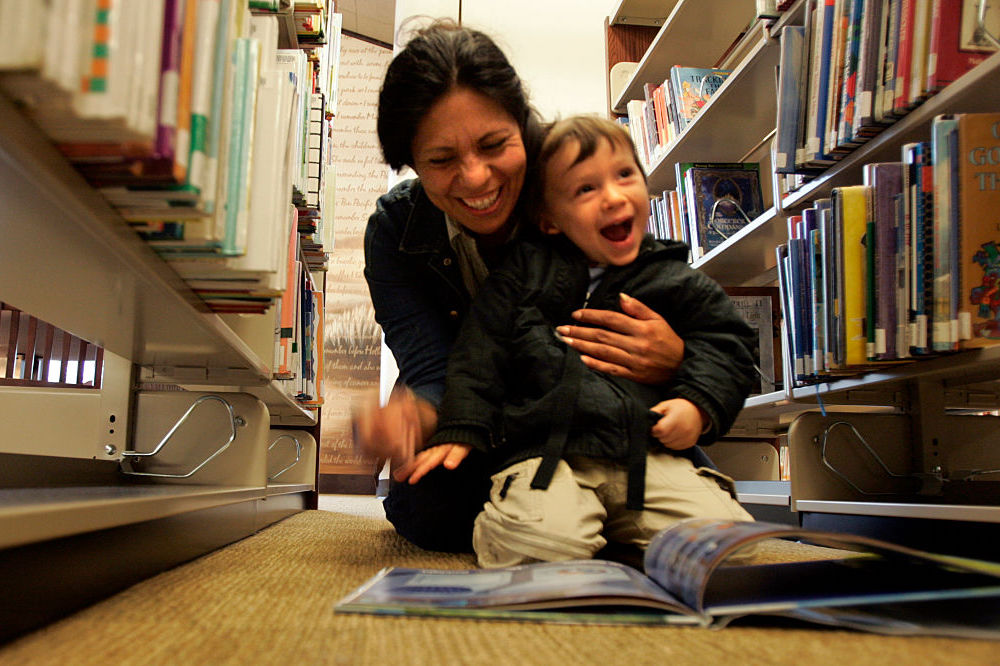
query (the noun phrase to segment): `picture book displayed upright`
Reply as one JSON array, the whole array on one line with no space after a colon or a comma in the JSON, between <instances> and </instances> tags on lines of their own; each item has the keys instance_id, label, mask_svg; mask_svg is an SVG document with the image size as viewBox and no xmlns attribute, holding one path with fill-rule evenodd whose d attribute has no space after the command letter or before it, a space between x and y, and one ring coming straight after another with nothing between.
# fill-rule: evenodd
<instances>
[{"instance_id":1,"label":"picture book displayed upright","mask_svg":"<svg viewBox=\"0 0 1000 666\"><path fill-rule=\"evenodd\" d=\"M936 92L954 81L960 76L989 57L997 48L984 34L977 24L979 0L932 0L926 89L930 92ZM986 28L995 35L1000 33L1000 7L987 5L984 17Z\"/></svg>"},{"instance_id":2,"label":"picture book displayed upright","mask_svg":"<svg viewBox=\"0 0 1000 666\"><path fill-rule=\"evenodd\" d=\"M673 95L673 106L676 112L678 131L683 131L692 121L695 115L704 107L723 84L730 74L731 70L717 68L674 65L670 70L670 85Z\"/></svg>"},{"instance_id":3,"label":"picture book displayed upright","mask_svg":"<svg viewBox=\"0 0 1000 666\"><path fill-rule=\"evenodd\" d=\"M781 328L781 307L778 287L724 287L726 291L740 315L756 331L754 354L756 375L751 394L766 394L782 388Z\"/></svg>"},{"instance_id":4,"label":"picture book displayed upright","mask_svg":"<svg viewBox=\"0 0 1000 666\"><path fill-rule=\"evenodd\" d=\"M335 605L335 612L504 619L531 622L627 624L675 624L722 627L743 616L770 615L834 627L888 634L1000 638L1000 564L926 552L866 537L804 529L765 522L737 522L695 518L681 521L656 535L645 553L642 571L608 560L577 560L529 564L499 569L441 569L385 568ZM780 564L766 556L778 548L786 549Z\"/></svg>"},{"instance_id":5,"label":"picture book displayed upright","mask_svg":"<svg viewBox=\"0 0 1000 666\"><path fill-rule=\"evenodd\" d=\"M680 164L684 182L683 188L687 200L692 252L696 259L710 252L736 233L764 212L759 170L759 164L755 162L739 163L697 163L688 168Z\"/></svg>"},{"instance_id":6,"label":"picture book displayed upright","mask_svg":"<svg viewBox=\"0 0 1000 666\"><path fill-rule=\"evenodd\" d=\"M957 208L959 213L957 241L958 275L953 278L958 288L957 311L960 346L964 348L984 347L1000 343L1000 216L1000 175L996 170L995 161L1000 152L1000 113L957 114L958 153L960 157L955 177L958 193Z\"/></svg>"}]
</instances>

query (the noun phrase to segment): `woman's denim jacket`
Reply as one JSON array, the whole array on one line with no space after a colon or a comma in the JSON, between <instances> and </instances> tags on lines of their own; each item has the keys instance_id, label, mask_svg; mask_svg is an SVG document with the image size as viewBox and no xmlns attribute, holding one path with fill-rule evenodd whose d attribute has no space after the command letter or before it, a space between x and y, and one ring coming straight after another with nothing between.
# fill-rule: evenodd
<instances>
[{"instance_id":1,"label":"woman's denim jacket","mask_svg":"<svg viewBox=\"0 0 1000 666\"><path fill-rule=\"evenodd\" d=\"M398 381L435 405L439 404L444 387L447 358L460 324L468 310L470 297L464 284L456 255L449 242L444 214L427 197L418 178L401 183L378 199L375 212L370 216L365 233L365 274L375 312L375 318L382 328L386 344L393 353L400 373Z\"/></svg>"}]
</instances>

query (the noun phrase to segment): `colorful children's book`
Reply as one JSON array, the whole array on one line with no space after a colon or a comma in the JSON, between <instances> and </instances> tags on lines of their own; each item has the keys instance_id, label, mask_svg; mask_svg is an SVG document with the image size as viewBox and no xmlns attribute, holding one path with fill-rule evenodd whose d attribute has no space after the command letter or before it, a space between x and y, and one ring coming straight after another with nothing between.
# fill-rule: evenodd
<instances>
[{"instance_id":1,"label":"colorful children's book","mask_svg":"<svg viewBox=\"0 0 1000 666\"><path fill-rule=\"evenodd\" d=\"M763 213L764 209L759 172L759 164L755 162L735 163L704 164L687 169L685 189L690 185L688 196L693 214L695 235L691 244L697 258L713 250Z\"/></svg>"},{"instance_id":2,"label":"colorful children's book","mask_svg":"<svg viewBox=\"0 0 1000 666\"><path fill-rule=\"evenodd\" d=\"M958 258L958 275L952 277L959 286L958 310L959 338L962 347L982 347L1000 343L1000 177L988 156L1000 154L1000 113L958 114L958 153L961 157L956 175L958 194L957 207L959 211Z\"/></svg>"},{"instance_id":3,"label":"colorful children's book","mask_svg":"<svg viewBox=\"0 0 1000 666\"><path fill-rule=\"evenodd\" d=\"M506 619L528 622L624 624L678 624L722 628L737 616L772 615L810 623L889 634L933 635L1000 638L1000 564L926 552L870 538L761 522L738 522L688 518L656 535L644 555L643 571L608 560L578 560L536 563L497 569L419 569L389 566L337 603L335 612L392 615ZM781 544L797 560L774 564L754 563Z\"/></svg>"},{"instance_id":4,"label":"colorful children's book","mask_svg":"<svg viewBox=\"0 0 1000 666\"><path fill-rule=\"evenodd\" d=\"M704 107L723 84L732 71L727 69L694 67L675 65L670 69L671 84L674 97L674 106L677 112L681 130L687 127L698 112Z\"/></svg>"}]
</instances>

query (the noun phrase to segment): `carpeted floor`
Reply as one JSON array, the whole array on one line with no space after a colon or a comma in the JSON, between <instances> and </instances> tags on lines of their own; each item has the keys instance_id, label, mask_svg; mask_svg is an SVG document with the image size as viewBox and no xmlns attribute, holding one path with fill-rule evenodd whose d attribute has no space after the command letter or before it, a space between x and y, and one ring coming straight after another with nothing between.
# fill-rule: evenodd
<instances>
[{"instance_id":1,"label":"carpeted floor","mask_svg":"<svg viewBox=\"0 0 1000 666\"><path fill-rule=\"evenodd\" d=\"M587 626L334 614L333 604L381 568L390 565L460 568L472 566L472 557L426 552L410 545L393 532L374 499L324 498L324 510L299 513L249 538L147 580L59 622L0 648L0 664L79 666L117 664L383 664L387 666L459 664L576 664L684 666L791 664L799 666L826 664L857 666L868 664L927 665L1000 664L1000 645L993 642L954 639L886 637L842 631L766 626L732 626L719 631L696 628Z\"/></svg>"}]
</instances>

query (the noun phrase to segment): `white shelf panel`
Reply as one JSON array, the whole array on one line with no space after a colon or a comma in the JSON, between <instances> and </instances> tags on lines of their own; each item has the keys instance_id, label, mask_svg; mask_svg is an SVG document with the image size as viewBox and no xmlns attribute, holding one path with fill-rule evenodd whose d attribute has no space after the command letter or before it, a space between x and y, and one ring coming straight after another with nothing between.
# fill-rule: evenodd
<instances>
[{"instance_id":1,"label":"white shelf panel","mask_svg":"<svg viewBox=\"0 0 1000 666\"><path fill-rule=\"evenodd\" d=\"M266 490L268 496L273 496L306 492L312 491L314 488L312 484L290 483L285 484L277 483L269 483Z\"/></svg>"},{"instance_id":2,"label":"white shelf panel","mask_svg":"<svg viewBox=\"0 0 1000 666\"><path fill-rule=\"evenodd\" d=\"M306 409L284 391L279 380L272 380L265 384L231 386L233 385L184 383L182 387L190 391L244 392L253 395L262 401L267 407L272 425L310 426L315 425L317 420L315 411ZM153 378L147 381L157 381Z\"/></svg>"},{"instance_id":3,"label":"white shelf panel","mask_svg":"<svg viewBox=\"0 0 1000 666\"><path fill-rule=\"evenodd\" d=\"M792 499L792 507L794 511L869 516L907 518L918 518L972 521L1000 523L1000 506L959 505L951 504L927 504L858 502L815 500L798 500Z\"/></svg>"},{"instance_id":4,"label":"white shelf panel","mask_svg":"<svg viewBox=\"0 0 1000 666\"><path fill-rule=\"evenodd\" d=\"M784 210L791 211L809 206L814 199L828 197L833 187L862 184L862 167L869 162L898 161L902 158L900 150L903 143L930 140L931 122L935 116L944 113L991 112L1000 108L1000 52L998 52L891 125L798 190L784 197L781 205Z\"/></svg>"},{"instance_id":5,"label":"white shelf panel","mask_svg":"<svg viewBox=\"0 0 1000 666\"><path fill-rule=\"evenodd\" d=\"M648 185L652 193L676 188L675 163L688 161L709 162L730 162L740 160L774 130L776 111L775 74L779 53L777 42L770 40L760 42L743 63L735 69L692 122L649 170ZM762 173L762 179L769 176Z\"/></svg>"},{"instance_id":6,"label":"white shelf panel","mask_svg":"<svg viewBox=\"0 0 1000 666\"><path fill-rule=\"evenodd\" d=\"M786 507L790 506L790 482L786 481L736 481L737 498L742 503L761 505L780 506Z\"/></svg>"},{"instance_id":7,"label":"white shelf panel","mask_svg":"<svg viewBox=\"0 0 1000 666\"><path fill-rule=\"evenodd\" d=\"M262 384L270 380L270 367L194 295L177 275L127 225L115 211L65 161L43 135L4 98L0 99L0 191L4 204L4 238L0 246L0 273L3 277L2 300L141 365L208 369L203 381Z\"/></svg>"},{"instance_id":8,"label":"white shelf panel","mask_svg":"<svg viewBox=\"0 0 1000 666\"><path fill-rule=\"evenodd\" d=\"M692 266L700 270L722 284L729 286L741 286L748 285L759 286L772 284L777 280L775 247L787 239L786 219L771 208L710 252L694 262Z\"/></svg>"},{"instance_id":9,"label":"white shelf panel","mask_svg":"<svg viewBox=\"0 0 1000 666\"><path fill-rule=\"evenodd\" d=\"M800 402L816 402L818 398L835 400L838 395L848 396L853 393L860 400L867 391L875 398L883 399L886 394L906 390L908 385L915 381L941 381L946 389L983 383L995 383L1000 375L1000 346L955 353L888 367L855 377L793 389L791 399Z\"/></svg>"},{"instance_id":10,"label":"white shelf panel","mask_svg":"<svg viewBox=\"0 0 1000 666\"><path fill-rule=\"evenodd\" d=\"M609 18L609 24L614 25L630 25L661 26L679 0L620 0Z\"/></svg>"},{"instance_id":11,"label":"white shelf panel","mask_svg":"<svg viewBox=\"0 0 1000 666\"><path fill-rule=\"evenodd\" d=\"M682 0L676 4L639 63L633 76L624 88L618 100L613 100L613 108L616 113L626 113L626 103L631 100L644 98L643 87L645 83L661 84L668 75L670 66L677 65L711 67L755 16L755 2L751 0L741 0L737 3L732 0ZM712 16L712 21L705 21L705 16Z\"/></svg>"},{"instance_id":12,"label":"white shelf panel","mask_svg":"<svg viewBox=\"0 0 1000 666\"><path fill-rule=\"evenodd\" d=\"M0 488L0 549L145 521L265 497L264 487L243 487L200 485L135 485L50 487L46 488Z\"/></svg>"}]
</instances>

